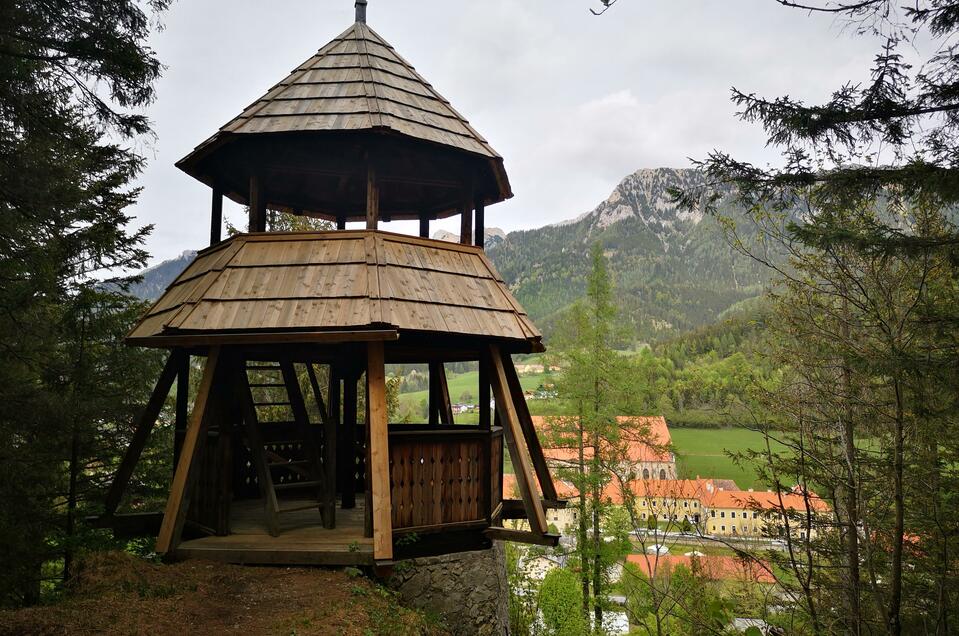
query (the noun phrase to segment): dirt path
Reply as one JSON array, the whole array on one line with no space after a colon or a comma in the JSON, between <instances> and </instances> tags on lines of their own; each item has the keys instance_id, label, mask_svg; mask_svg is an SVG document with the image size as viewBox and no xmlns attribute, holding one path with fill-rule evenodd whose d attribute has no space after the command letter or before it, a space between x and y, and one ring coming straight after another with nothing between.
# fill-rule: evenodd
<instances>
[{"instance_id":1,"label":"dirt path","mask_svg":"<svg viewBox=\"0 0 959 636\"><path fill-rule=\"evenodd\" d=\"M121 553L92 554L60 602L47 606L0 612L0 635L95 634L117 635L140 634L212 635L229 634L327 635L362 636L373 634L441 635L447 632L417 612L400 606L390 593L361 576L338 570L295 568L247 567L195 561L169 565L153 564Z\"/></svg>"}]
</instances>

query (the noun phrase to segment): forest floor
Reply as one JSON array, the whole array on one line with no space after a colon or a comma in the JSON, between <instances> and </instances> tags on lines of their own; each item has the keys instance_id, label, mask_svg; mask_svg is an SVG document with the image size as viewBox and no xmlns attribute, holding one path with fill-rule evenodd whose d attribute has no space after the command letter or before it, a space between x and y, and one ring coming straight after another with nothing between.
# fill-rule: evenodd
<instances>
[{"instance_id":1,"label":"forest floor","mask_svg":"<svg viewBox=\"0 0 959 636\"><path fill-rule=\"evenodd\" d=\"M353 570L236 566L194 560L168 565L149 562L122 552L88 554L78 574L57 603L31 608L0 612L0 635L95 634L116 635L125 634L254 634L367 636L380 634L439 635L448 633L434 621L416 611L401 606L392 593Z\"/></svg>"}]
</instances>

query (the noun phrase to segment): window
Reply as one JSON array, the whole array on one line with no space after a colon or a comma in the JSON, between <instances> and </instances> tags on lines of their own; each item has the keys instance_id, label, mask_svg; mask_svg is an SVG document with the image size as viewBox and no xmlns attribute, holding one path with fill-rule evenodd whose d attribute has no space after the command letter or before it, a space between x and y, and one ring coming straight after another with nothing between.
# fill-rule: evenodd
<instances>
[{"instance_id":1,"label":"window","mask_svg":"<svg viewBox=\"0 0 959 636\"><path fill-rule=\"evenodd\" d=\"M644 519L644 521L647 517L646 513L644 511L642 514L642 519Z\"/></svg>"},{"instance_id":2,"label":"window","mask_svg":"<svg viewBox=\"0 0 959 636\"><path fill-rule=\"evenodd\" d=\"M758 513L754 511L752 514L752 518L755 519L757 518L758 514Z\"/></svg>"},{"instance_id":3,"label":"window","mask_svg":"<svg viewBox=\"0 0 959 636\"><path fill-rule=\"evenodd\" d=\"M711 517L715 518L716 514L716 512L715 510L711 510L710 513Z\"/></svg>"},{"instance_id":4,"label":"window","mask_svg":"<svg viewBox=\"0 0 959 636\"><path fill-rule=\"evenodd\" d=\"M737 526L733 525L731 527L731 532L734 534L736 534L736 527Z\"/></svg>"},{"instance_id":5,"label":"window","mask_svg":"<svg viewBox=\"0 0 959 636\"><path fill-rule=\"evenodd\" d=\"M722 524L721 529L724 533L726 529L726 527L727 526L723 525Z\"/></svg>"},{"instance_id":6,"label":"window","mask_svg":"<svg viewBox=\"0 0 959 636\"><path fill-rule=\"evenodd\" d=\"M647 502L646 501L645 499L641 501L641 505L644 507L646 507Z\"/></svg>"},{"instance_id":7,"label":"window","mask_svg":"<svg viewBox=\"0 0 959 636\"><path fill-rule=\"evenodd\" d=\"M686 508L688 508L688 502L686 501L683 502L683 507Z\"/></svg>"},{"instance_id":8,"label":"window","mask_svg":"<svg viewBox=\"0 0 959 636\"><path fill-rule=\"evenodd\" d=\"M720 517L723 518L725 518L725 511L721 511L720 513Z\"/></svg>"},{"instance_id":9,"label":"window","mask_svg":"<svg viewBox=\"0 0 959 636\"><path fill-rule=\"evenodd\" d=\"M693 503L693 507L696 508L698 508L698 502L694 501Z\"/></svg>"},{"instance_id":10,"label":"window","mask_svg":"<svg viewBox=\"0 0 959 636\"><path fill-rule=\"evenodd\" d=\"M662 480L666 480L667 477L665 469L661 469L660 472L660 479Z\"/></svg>"},{"instance_id":11,"label":"window","mask_svg":"<svg viewBox=\"0 0 959 636\"><path fill-rule=\"evenodd\" d=\"M650 473L649 469L645 469L644 467L643 472L643 479L644 479L648 480L650 477Z\"/></svg>"},{"instance_id":12,"label":"window","mask_svg":"<svg viewBox=\"0 0 959 636\"><path fill-rule=\"evenodd\" d=\"M652 506L655 507L657 506L657 501L655 500L652 501Z\"/></svg>"},{"instance_id":13,"label":"window","mask_svg":"<svg viewBox=\"0 0 959 636\"><path fill-rule=\"evenodd\" d=\"M731 513L731 518L736 518L736 513L737 512L733 511Z\"/></svg>"}]
</instances>

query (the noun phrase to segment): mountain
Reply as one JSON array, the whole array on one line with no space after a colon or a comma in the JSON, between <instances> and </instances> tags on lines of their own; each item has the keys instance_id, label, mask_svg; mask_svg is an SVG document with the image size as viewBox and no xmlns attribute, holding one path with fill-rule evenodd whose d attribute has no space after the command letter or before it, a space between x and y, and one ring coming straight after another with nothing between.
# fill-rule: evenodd
<instances>
[{"instance_id":1,"label":"mountain","mask_svg":"<svg viewBox=\"0 0 959 636\"><path fill-rule=\"evenodd\" d=\"M574 303L584 296L590 245L598 240L603 246L614 278L625 330L624 344L660 341L712 323L761 294L767 273L763 267L731 250L715 218L677 209L670 201L669 188L693 188L703 180L696 170L659 168L639 170L623 179L606 199L595 208L574 219L536 229L507 233L497 228L486 229L486 251L520 301L547 336L551 335ZM196 252L188 251L143 272L143 280L133 291L143 299L156 299L194 257ZM459 236L439 229L432 238L456 241Z\"/></svg>"},{"instance_id":2,"label":"mountain","mask_svg":"<svg viewBox=\"0 0 959 636\"><path fill-rule=\"evenodd\" d=\"M132 294L144 300L154 300L158 298L181 272L188 266L196 256L197 252L192 250L186 250L176 258L164 261L140 272L141 281L130 286L130 290Z\"/></svg>"},{"instance_id":3,"label":"mountain","mask_svg":"<svg viewBox=\"0 0 959 636\"><path fill-rule=\"evenodd\" d=\"M485 228L484 235L484 249L489 249L506 239L506 233L500 228L493 227L491 228ZM461 236L445 230L438 230L433 233L432 239L450 242L458 242Z\"/></svg>"},{"instance_id":4,"label":"mountain","mask_svg":"<svg viewBox=\"0 0 959 636\"><path fill-rule=\"evenodd\" d=\"M726 241L716 219L679 209L670 201L669 188L687 189L703 183L701 174L693 169L642 169L624 178L607 198L594 209L571 220L533 230L510 232L503 241L487 249L490 257L520 301L547 336L554 332L574 302L585 294L589 247L597 241L603 246L615 284L627 341L656 342L714 322L727 312L760 294L768 273L764 268L733 250Z\"/></svg>"}]
</instances>

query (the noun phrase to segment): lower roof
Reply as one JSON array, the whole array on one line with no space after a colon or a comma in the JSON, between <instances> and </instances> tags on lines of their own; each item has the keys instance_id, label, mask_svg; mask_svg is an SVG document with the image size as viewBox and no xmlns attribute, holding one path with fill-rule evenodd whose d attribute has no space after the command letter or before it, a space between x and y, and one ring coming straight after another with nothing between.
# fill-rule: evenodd
<instances>
[{"instance_id":1,"label":"lower roof","mask_svg":"<svg viewBox=\"0 0 959 636\"><path fill-rule=\"evenodd\" d=\"M389 339L391 333L412 332L470 336L527 342L535 349L540 347L541 335L512 294L481 248L378 231L365 230L317 232L241 234L199 253L128 335L127 342L151 347L224 342L230 339L255 338L257 342L285 342L326 340Z\"/></svg>"}]
</instances>

